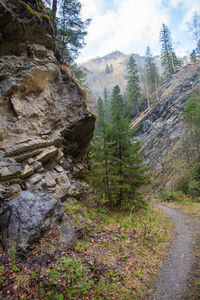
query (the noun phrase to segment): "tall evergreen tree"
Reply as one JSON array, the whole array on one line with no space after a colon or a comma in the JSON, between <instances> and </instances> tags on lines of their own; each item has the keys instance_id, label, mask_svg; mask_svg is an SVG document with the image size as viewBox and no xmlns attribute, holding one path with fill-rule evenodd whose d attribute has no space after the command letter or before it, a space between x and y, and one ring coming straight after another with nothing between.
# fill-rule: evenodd
<instances>
[{"instance_id":1,"label":"tall evergreen tree","mask_svg":"<svg viewBox=\"0 0 200 300\"><path fill-rule=\"evenodd\" d=\"M159 100L158 97L158 84L159 76L157 68L155 63L154 60L150 47L148 46L146 50L145 57L145 65L146 81L147 99L148 99L150 95L155 94L157 101ZM148 107L149 105L149 100L148 102Z\"/></svg>"},{"instance_id":2,"label":"tall evergreen tree","mask_svg":"<svg viewBox=\"0 0 200 300\"><path fill-rule=\"evenodd\" d=\"M161 53L161 62L163 69L164 67L164 72L167 77L171 75L176 72L177 68L177 67L181 65L180 61L177 57L175 53L173 48L173 44L171 36L170 30L167 25L166 25L163 23L160 33Z\"/></svg>"},{"instance_id":3,"label":"tall evergreen tree","mask_svg":"<svg viewBox=\"0 0 200 300\"><path fill-rule=\"evenodd\" d=\"M110 73L113 73L113 65L111 63L110 68Z\"/></svg>"},{"instance_id":4,"label":"tall evergreen tree","mask_svg":"<svg viewBox=\"0 0 200 300\"><path fill-rule=\"evenodd\" d=\"M197 57L200 57L200 14L197 12L196 11L193 15L192 19L190 23L188 23L189 29L193 36L194 40L196 44L196 49L194 49L195 53Z\"/></svg>"},{"instance_id":5,"label":"tall evergreen tree","mask_svg":"<svg viewBox=\"0 0 200 300\"><path fill-rule=\"evenodd\" d=\"M140 82L139 79L137 67L134 57L131 55L127 63L127 74L128 72L127 79L126 91L127 107L127 111L129 115L130 118L135 110L138 116L140 114L139 107L139 100L141 96Z\"/></svg>"},{"instance_id":6,"label":"tall evergreen tree","mask_svg":"<svg viewBox=\"0 0 200 300\"><path fill-rule=\"evenodd\" d=\"M105 71L106 74L110 74L110 68L108 64L106 64Z\"/></svg>"},{"instance_id":7,"label":"tall evergreen tree","mask_svg":"<svg viewBox=\"0 0 200 300\"><path fill-rule=\"evenodd\" d=\"M104 95L104 102L107 102L108 100L108 92L106 88L104 88L103 97Z\"/></svg>"},{"instance_id":8,"label":"tall evergreen tree","mask_svg":"<svg viewBox=\"0 0 200 300\"><path fill-rule=\"evenodd\" d=\"M117 86L115 86L112 93L111 100L111 124L109 134L110 141L109 148L109 155L110 159L109 170L110 168L109 176L112 204L111 202L112 207L114 205L118 207L125 206L133 200L136 194L138 187L145 183L149 177L144 175L146 168L141 167L141 160L139 152L140 148L140 142L133 140L134 132L130 130L129 126L129 122L127 118L125 118L124 104L124 100L120 92L120 88Z\"/></svg>"},{"instance_id":9,"label":"tall evergreen tree","mask_svg":"<svg viewBox=\"0 0 200 300\"><path fill-rule=\"evenodd\" d=\"M84 39L87 34L86 29L92 19L88 19L85 21L83 21L81 15L81 7L82 9L81 3L77 0L62 0L59 13L59 17L57 19L57 40L58 46L60 50L61 56L62 61L69 62L78 56L79 52L79 49L83 48L85 44Z\"/></svg>"},{"instance_id":10,"label":"tall evergreen tree","mask_svg":"<svg viewBox=\"0 0 200 300\"><path fill-rule=\"evenodd\" d=\"M191 61L195 63L196 61L197 63L198 55L198 54L196 50L194 48L190 54L190 57Z\"/></svg>"},{"instance_id":11,"label":"tall evergreen tree","mask_svg":"<svg viewBox=\"0 0 200 300\"><path fill-rule=\"evenodd\" d=\"M116 85L112 92L109 108L109 112L110 116L108 125L105 121L105 104L100 97L97 103L98 117L98 121L97 125L91 153L91 171L89 175L90 184L97 190L101 197L107 200L109 207L124 207L132 205L140 206L141 204L138 197L138 189L140 186L149 182L149 176L145 175L146 168L142 167L141 164L142 160L139 153L141 142L134 140L134 132L129 127L129 122L127 118L125 118L125 111L124 100L120 92L120 88Z\"/></svg>"},{"instance_id":12,"label":"tall evergreen tree","mask_svg":"<svg viewBox=\"0 0 200 300\"><path fill-rule=\"evenodd\" d=\"M106 88L104 88L103 97L104 101L105 117L105 121L108 125L110 118L110 98L108 92Z\"/></svg>"},{"instance_id":13,"label":"tall evergreen tree","mask_svg":"<svg viewBox=\"0 0 200 300\"><path fill-rule=\"evenodd\" d=\"M91 169L88 178L92 186L94 186L99 193L102 198L106 198L110 203L111 199L109 179L109 175L108 146L107 140L108 142L108 126L105 120L105 112L104 103L101 97L99 97L97 103L97 107L98 119L95 131L93 142L93 146L90 153L91 161Z\"/></svg>"},{"instance_id":14,"label":"tall evergreen tree","mask_svg":"<svg viewBox=\"0 0 200 300\"><path fill-rule=\"evenodd\" d=\"M58 3L58 0L53 0L52 3L52 11L55 19L56 16Z\"/></svg>"}]
</instances>

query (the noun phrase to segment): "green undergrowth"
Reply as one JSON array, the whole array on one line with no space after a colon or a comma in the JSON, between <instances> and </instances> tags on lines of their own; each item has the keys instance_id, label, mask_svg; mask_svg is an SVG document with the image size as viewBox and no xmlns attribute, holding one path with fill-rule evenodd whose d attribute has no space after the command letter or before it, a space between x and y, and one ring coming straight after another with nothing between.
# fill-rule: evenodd
<instances>
[{"instance_id":1,"label":"green undergrowth","mask_svg":"<svg viewBox=\"0 0 200 300\"><path fill-rule=\"evenodd\" d=\"M111 211L104 207L94 208L90 206L86 206L77 202L66 206L66 211L75 219L82 214L87 221L93 223L93 231L95 234L83 241L76 243L76 250L83 255L94 255L100 265L106 266L107 270L98 282L93 289L92 299L142 299L147 294L149 289L153 284L154 275L158 272L159 266L166 253L166 249L173 234L171 225L168 218L154 207L149 207L148 209L131 213L122 211Z\"/></svg>"},{"instance_id":2,"label":"green undergrowth","mask_svg":"<svg viewBox=\"0 0 200 300\"><path fill-rule=\"evenodd\" d=\"M27 262L17 260L13 248L13 255L8 260L4 255L0 253L0 258L4 257L3 261L7 263L0 263L0 280L1 290L0 294L3 298L16 299L99 299L145 299L153 285L154 278L165 255L172 236L172 226L167 217L156 208L152 207L137 212L111 211L103 207L96 208L79 202L65 203L65 211L66 215L70 216L76 225L77 229L82 231L82 237L74 244L62 248L58 241L59 233L57 227L53 230L42 239L40 243L27 259Z\"/></svg>"}]
</instances>

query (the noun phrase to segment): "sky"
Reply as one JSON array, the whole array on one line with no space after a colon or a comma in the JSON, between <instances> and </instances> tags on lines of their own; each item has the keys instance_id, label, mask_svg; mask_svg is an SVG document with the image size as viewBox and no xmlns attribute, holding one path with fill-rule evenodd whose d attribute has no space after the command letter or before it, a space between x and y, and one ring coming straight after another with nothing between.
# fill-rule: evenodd
<instances>
[{"instance_id":1,"label":"sky","mask_svg":"<svg viewBox=\"0 0 200 300\"><path fill-rule=\"evenodd\" d=\"M180 56L187 55L196 47L191 35L188 30L188 23L191 19L195 11L200 12L200 0L80 0L82 7L82 15L83 19L92 18L92 21L88 28L88 34L85 39L86 45L81 51L78 61L80 63L99 56L103 56L114 51L118 50L126 54L136 53L144 56L146 48L149 45L154 55L160 54L159 34L163 22L170 28L176 54Z\"/></svg>"}]
</instances>

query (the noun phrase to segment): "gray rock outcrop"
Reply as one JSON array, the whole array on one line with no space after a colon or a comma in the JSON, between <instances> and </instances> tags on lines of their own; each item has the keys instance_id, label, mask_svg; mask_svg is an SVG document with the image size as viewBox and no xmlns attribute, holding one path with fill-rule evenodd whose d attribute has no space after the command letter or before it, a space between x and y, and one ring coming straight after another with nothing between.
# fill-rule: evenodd
<instances>
[{"instance_id":1,"label":"gray rock outcrop","mask_svg":"<svg viewBox=\"0 0 200 300\"><path fill-rule=\"evenodd\" d=\"M55 42L55 32L47 10L40 0L30 0L26 1L12 0L6 1L0 0L0 241L4 249L9 252L15 246L18 254L23 255L32 248L42 233L49 229L55 222L61 219L63 212L62 201L72 198L81 199L85 194L86 184L79 182L82 170L86 167L83 158L87 152L89 143L93 135L95 118L87 109L87 95L77 82L69 68L59 63L59 55ZM66 241L73 237L74 228L69 221L65 226Z\"/></svg>"},{"instance_id":2,"label":"gray rock outcrop","mask_svg":"<svg viewBox=\"0 0 200 300\"><path fill-rule=\"evenodd\" d=\"M0 1L0 22L1 26L0 43L0 188L7 197L18 194L21 190L38 191L52 194L57 198L64 200L70 197L78 198L83 197L83 189L78 181L78 173L85 167L82 158L88 149L88 145L92 137L94 128L95 118L87 109L86 102L87 95L79 85L68 67L60 65L57 59L59 55L55 45L55 39L53 27L47 11L43 8L40 1L31 0L26 1L11 0L7 2Z\"/></svg>"},{"instance_id":3,"label":"gray rock outcrop","mask_svg":"<svg viewBox=\"0 0 200 300\"><path fill-rule=\"evenodd\" d=\"M180 139L185 128L185 124L183 114L186 101L189 96L193 93L200 94L200 62L195 64L187 65L180 70L164 83L159 90L160 103L154 103L149 110L145 111L139 118L133 121L132 126L133 128L137 129L137 134L136 138L142 141L142 152L145 165L149 165L149 171L152 171L157 184L169 187L172 187L180 176L181 168L177 163L181 155Z\"/></svg>"}]
</instances>

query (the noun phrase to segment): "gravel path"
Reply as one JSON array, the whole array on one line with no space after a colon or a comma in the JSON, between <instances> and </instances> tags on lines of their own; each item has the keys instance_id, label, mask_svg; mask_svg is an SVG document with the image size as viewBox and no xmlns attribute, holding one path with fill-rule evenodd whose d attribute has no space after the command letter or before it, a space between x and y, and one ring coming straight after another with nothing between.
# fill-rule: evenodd
<instances>
[{"instance_id":1,"label":"gravel path","mask_svg":"<svg viewBox=\"0 0 200 300\"><path fill-rule=\"evenodd\" d=\"M193 262L194 258L193 253L195 242L194 236L197 231L197 226L193 223L190 220L186 215L180 212L176 209L171 208L161 205L155 205L168 214L175 225L175 230L177 234L169 250L169 255L163 264L159 277L158 281L155 287L154 296L150 299L157 300L174 300L185 299L185 295L189 288L189 280Z\"/></svg>"}]
</instances>

